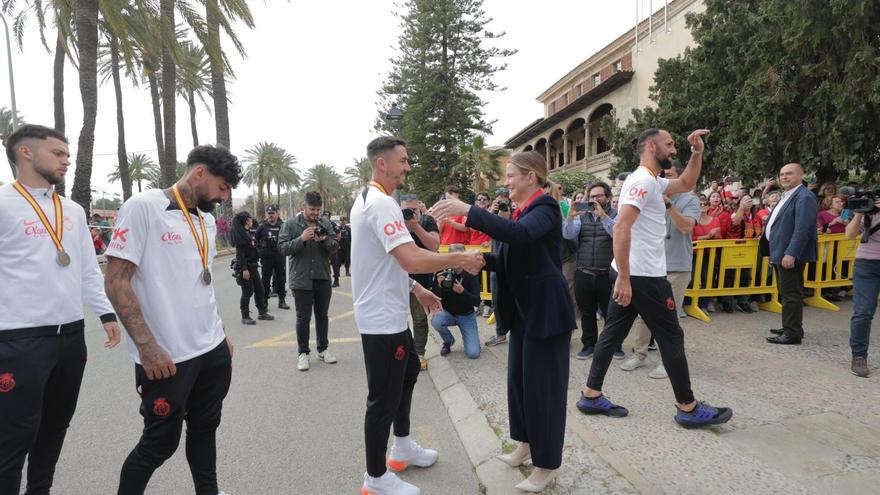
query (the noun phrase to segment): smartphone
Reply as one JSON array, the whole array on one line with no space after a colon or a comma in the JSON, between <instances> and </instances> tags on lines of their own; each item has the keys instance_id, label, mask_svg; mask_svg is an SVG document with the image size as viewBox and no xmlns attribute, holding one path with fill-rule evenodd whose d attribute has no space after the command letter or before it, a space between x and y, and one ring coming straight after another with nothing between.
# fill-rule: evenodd
<instances>
[{"instance_id":1,"label":"smartphone","mask_svg":"<svg viewBox=\"0 0 880 495\"><path fill-rule=\"evenodd\" d=\"M574 210L577 212L591 211L594 207L595 202L589 201L591 202L574 202Z\"/></svg>"}]
</instances>

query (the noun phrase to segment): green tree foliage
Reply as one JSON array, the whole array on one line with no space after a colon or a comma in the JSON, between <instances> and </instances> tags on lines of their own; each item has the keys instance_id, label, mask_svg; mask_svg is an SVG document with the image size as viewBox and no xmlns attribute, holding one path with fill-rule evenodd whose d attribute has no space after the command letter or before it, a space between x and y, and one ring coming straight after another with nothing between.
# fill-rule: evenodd
<instances>
[{"instance_id":1,"label":"green tree foliage","mask_svg":"<svg viewBox=\"0 0 880 495\"><path fill-rule=\"evenodd\" d=\"M255 214L261 219L265 208L265 200L271 201L271 186L274 181L276 185L279 199L281 187L291 188L298 187L300 183L300 178L294 166L297 162L296 157L274 143L263 142L245 151L243 162L247 165L243 177L245 184L249 186L256 186L258 193L256 210ZM262 190L265 186L266 192L266 198L262 194Z\"/></svg>"},{"instance_id":2,"label":"green tree foliage","mask_svg":"<svg viewBox=\"0 0 880 495\"><path fill-rule=\"evenodd\" d=\"M450 183L469 190L468 172L454 167L459 164L459 146L466 143L477 133L490 133L492 123L484 119L483 111L484 101L479 97L479 92L501 90L492 80L493 75L507 66L497 62L516 52L487 46L486 42L500 38L505 33L494 33L486 30L490 20L482 10L482 0L407 0L402 4L401 27L403 31L399 38L399 53L392 59L393 67L380 91L379 113L376 128L400 136L407 141L409 155L414 167L409 179L409 187L424 197L435 197ZM395 103L403 109L404 115L400 121L387 121L386 112Z\"/></svg>"},{"instance_id":3,"label":"green tree foliage","mask_svg":"<svg viewBox=\"0 0 880 495\"><path fill-rule=\"evenodd\" d=\"M142 192L143 188L143 182L149 182L152 178L152 174L157 173L158 166L150 157L144 154L128 153L127 160L130 180L137 185L138 192ZM121 180L120 163L118 163L116 169L108 175L107 180L112 183Z\"/></svg>"},{"instance_id":4,"label":"green tree foliage","mask_svg":"<svg viewBox=\"0 0 880 495\"><path fill-rule=\"evenodd\" d=\"M459 145L459 163L453 167L453 173L457 176L465 176L468 181L468 189L472 188L476 192L480 192L492 187L502 176L500 161L502 157L507 155L507 151L502 148L487 149L484 136L478 135L468 142Z\"/></svg>"},{"instance_id":5,"label":"green tree foliage","mask_svg":"<svg viewBox=\"0 0 880 495\"><path fill-rule=\"evenodd\" d=\"M316 191L320 193L324 202L324 209L333 211L334 206L340 206L340 195L344 193L344 189L341 183L341 176L330 166L326 164L317 164L306 171L306 175L302 184L302 191Z\"/></svg>"},{"instance_id":6,"label":"green tree foliage","mask_svg":"<svg viewBox=\"0 0 880 495\"><path fill-rule=\"evenodd\" d=\"M652 126L668 128L676 134L679 156L686 160L690 152L683 139L693 128L711 128L705 160L706 176L719 177L728 171L757 180L775 174L783 164L796 160L819 176L820 181L853 171L878 171L880 131L880 6L876 0L806 0L794 2L783 0L705 0L706 12L689 16L687 23L694 36L696 46L675 59L660 61L651 95L657 110L645 110L634 115L634 123L617 129L615 155L627 157L627 145L639 130ZM618 166L632 169L630 158L624 158Z\"/></svg>"},{"instance_id":7,"label":"green tree foliage","mask_svg":"<svg viewBox=\"0 0 880 495\"><path fill-rule=\"evenodd\" d=\"M365 158L355 159L353 166L347 167L344 171L346 178L356 182L357 187L363 187L368 184L372 177L372 165L368 158L364 157Z\"/></svg>"},{"instance_id":8,"label":"green tree foliage","mask_svg":"<svg viewBox=\"0 0 880 495\"><path fill-rule=\"evenodd\" d=\"M567 196L573 196L576 191L584 191L587 184L598 181L598 178L591 174L584 172L573 172L559 172L551 174L550 179L554 182L563 186L563 194Z\"/></svg>"}]
</instances>

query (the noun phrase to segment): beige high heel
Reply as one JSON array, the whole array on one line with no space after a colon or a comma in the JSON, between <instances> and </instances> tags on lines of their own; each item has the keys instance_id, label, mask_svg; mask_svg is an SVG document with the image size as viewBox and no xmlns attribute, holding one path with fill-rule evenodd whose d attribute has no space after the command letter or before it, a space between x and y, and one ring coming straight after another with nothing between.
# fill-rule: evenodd
<instances>
[{"instance_id":1,"label":"beige high heel","mask_svg":"<svg viewBox=\"0 0 880 495\"><path fill-rule=\"evenodd\" d=\"M559 472L559 468L551 471L543 481L542 483L536 484L527 479L516 485L516 489L526 492L533 493L539 493L544 491L549 484L555 480Z\"/></svg>"},{"instance_id":2,"label":"beige high heel","mask_svg":"<svg viewBox=\"0 0 880 495\"><path fill-rule=\"evenodd\" d=\"M495 457L511 467L519 467L527 461L531 459L531 453L529 447L526 446L524 449L518 448L513 452L509 454L503 454Z\"/></svg>"}]
</instances>

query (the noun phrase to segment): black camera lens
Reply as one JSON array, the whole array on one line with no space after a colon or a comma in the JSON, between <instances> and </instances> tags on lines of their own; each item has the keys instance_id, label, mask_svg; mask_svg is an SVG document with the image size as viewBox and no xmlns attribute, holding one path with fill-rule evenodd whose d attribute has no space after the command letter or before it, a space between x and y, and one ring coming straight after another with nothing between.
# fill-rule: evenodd
<instances>
[{"instance_id":1,"label":"black camera lens","mask_svg":"<svg viewBox=\"0 0 880 495\"><path fill-rule=\"evenodd\" d=\"M404 220L407 221L411 220L415 218L415 212L411 209L402 209Z\"/></svg>"},{"instance_id":2,"label":"black camera lens","mask_svg":"<svg viewBox=\"0 0 880 495\"><path fill-rule=\"evenodd\" d=\"M320 237L326 236L328 233L327 229L320 225L316 227L314 232L315 236Z\"/></svg>"},{"instance_id":3,"label":"black camera lens","mask_svg":"<svg viewBox=\"0 0 880 495\"><path fill-rule=\"evenodd\" d=\"M499 202L498 205L498 210L501 211L509 211L509 204L506 202Z\"/></svg>"}]
</instances>

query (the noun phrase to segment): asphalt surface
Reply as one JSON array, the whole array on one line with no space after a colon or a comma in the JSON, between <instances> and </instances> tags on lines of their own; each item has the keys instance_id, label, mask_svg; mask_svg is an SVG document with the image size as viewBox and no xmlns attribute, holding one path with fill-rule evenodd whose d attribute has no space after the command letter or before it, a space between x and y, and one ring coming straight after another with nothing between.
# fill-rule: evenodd
<instances>
[{"instance_id":1,"label":"asphalt surface","mask_svg":"<svg viewBox=\"0 0 880 495\"><path fill-rule=\"evenodd\" d=\"M277 299L270 299L270 310L277 320L247 327L240 324L239 301L240 292L230 274L228 258L220 258L214 264L214 283L226 332L235 344L232 387L224 403L223 418L218 434L218 473L221 490L231 495L256 494L359 494L364 472L363 419L367 391L361 345L351 312L350 278L343 278L331 301L330 349L340 361L332 365L316 361L313 343L311 371L297 372L294 330L295 310L277 310ZM143 425L134 384L134 369L124 342L111 351L101 348L105 337L96 317L87 310L86 331L89 357L76 414L73 419L57 469L53 494L115 494L122 462L137 441ZM407 471L401 477L419 486L425 494L474 494L480 490L473 469L428 375L422 372L415 391L412 414L412 436L422 445L440 451L439 461L432 468ZM147 494L185 494L194 492L182 442L174 456L153 475ZM188 301L181 301L180 311L186 311Z\"/></svg>"}]
</instances>

